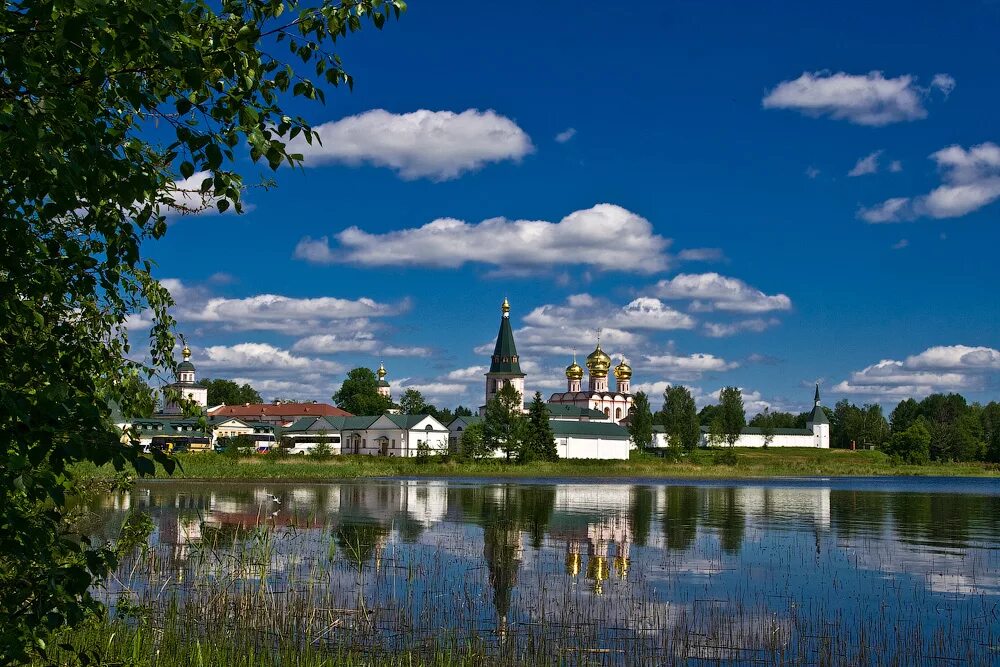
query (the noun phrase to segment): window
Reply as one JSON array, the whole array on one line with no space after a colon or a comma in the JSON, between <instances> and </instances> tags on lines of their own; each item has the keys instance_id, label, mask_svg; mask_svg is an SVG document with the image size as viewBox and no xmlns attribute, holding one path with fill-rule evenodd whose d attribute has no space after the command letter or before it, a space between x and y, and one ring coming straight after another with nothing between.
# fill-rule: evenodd
<instances>
[{"instance_id":1,"label":"window","mask_svg":"<svg viewBox=\"0 0 1000 667\"><path fill-rule=\"evenodd\" d=\"M620 419L622 415L622 411L621 408L616 408L616 419Z\"/></svg>"},{"instance_id":2,"label":"window","mask_svg":"<svg viewBox=\"0 0 1000 667\"><path fill-rule=\"evenodd\" d=\"M610 408L604 408L604 412L606 416L610 416Z\"/></svg>"}]
</instances>

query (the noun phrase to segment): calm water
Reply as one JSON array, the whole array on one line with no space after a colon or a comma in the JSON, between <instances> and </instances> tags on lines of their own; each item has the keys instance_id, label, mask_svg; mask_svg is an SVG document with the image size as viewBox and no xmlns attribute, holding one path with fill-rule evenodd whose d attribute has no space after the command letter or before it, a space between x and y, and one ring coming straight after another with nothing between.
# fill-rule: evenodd
<instances>
[{"instance_id":1,"label":"calm water","mask_svg":"<svg viewBox=\"0 0 1000 667\"><path fill-rule=\"evenodd\" d=\"M153 483L93 507L93 534L112 538L129 510L149 513L155 526L147 553L127 560L102 592L113 606L122 594L152 607L172 599L197 607L206 624L226 625L246 609L304 640L408 648L448 636L454 643L476 642L502 659L533 654L575 663L885 664L1000 664L1000 483L995 480L865 479L758 482L672 483L524 483L406 480L310 484Z\"/></svg>"}]
</instances>

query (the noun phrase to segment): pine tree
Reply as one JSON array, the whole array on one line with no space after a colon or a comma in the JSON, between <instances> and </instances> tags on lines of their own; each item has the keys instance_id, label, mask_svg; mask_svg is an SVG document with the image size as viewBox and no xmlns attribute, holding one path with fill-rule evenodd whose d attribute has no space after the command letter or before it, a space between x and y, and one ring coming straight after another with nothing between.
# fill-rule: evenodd
<instances>
[{"instance_id":1,"label":"pine tree","mask_svg":"<svg viewBox=\"0 0 1000 667\"><path fill-rule=\"evenodd\" d=\"M559 460L554 436L549 419L549 414L540 392L536 392L529 410L524 443L518 455L518 461L522 463L535 460L554 461Z\"/></svg>"},{"instance_id":2,"label":"pine tree","mask_svg":"<svg viewBox=\"0 0 1000 667\"><path fill-rule=\"evenodd\" d=\"M523 444L525 428L522 399L520 394L511 384L505 384L487 404L483 423L485 440L491 449L502 449L508 461L517 456Z\"/></svg>"}]
</instances>

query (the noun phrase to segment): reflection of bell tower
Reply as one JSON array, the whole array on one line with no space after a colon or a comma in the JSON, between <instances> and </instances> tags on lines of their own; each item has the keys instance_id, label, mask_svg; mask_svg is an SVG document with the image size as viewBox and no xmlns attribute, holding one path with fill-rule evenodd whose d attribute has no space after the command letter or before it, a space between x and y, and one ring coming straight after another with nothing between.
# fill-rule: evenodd
<instances>
[{"instance_id":1,"label":"reflection of bell tower","mask_svg":"<svg viewBox=\"0 0 1000 667\"><path fill-rule=\"evenodd\" d=\"M512 592L517 583L517 576L523 554L520 531L514 521L498 517L488 522L484 528L484 555L489 573L489 582L493 590L493 601L498 621L497 634L502 637L506 636Z\"/></svg>"},{"instance_id":2,"label":"reflection of bell tower","mask_svg":"<svg viewBox=\"0 0 1000 667\"><path fill-rule=\"evenodd\" d=\"M567 553L565 562L566 570L566 574L572 577L576 577L579 573L581 569L581 546L579 542L575 540L567 540Z\"/></svg>"}]
</instances>

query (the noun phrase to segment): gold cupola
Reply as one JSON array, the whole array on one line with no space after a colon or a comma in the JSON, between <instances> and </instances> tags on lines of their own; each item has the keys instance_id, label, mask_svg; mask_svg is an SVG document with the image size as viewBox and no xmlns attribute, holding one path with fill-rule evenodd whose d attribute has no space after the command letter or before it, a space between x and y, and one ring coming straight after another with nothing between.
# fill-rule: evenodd
<instances>
[{"instance_id":1,"label":"gold cupola","mask_svg":"<svg viewBox=\"0 0 1000 667\"><path fill-rule=\"evenodd\" d=\"M574 355L573 363L566 368L565 373L568 380L582 380L584 374L584 370L577 362L575 354Z\"/></svg>"},{"instance_id":2,"label":"gold cupola","mask_svg":"<svg viewBox=\"0 0 1000 667\"><path fill-rule=\"evenodd\" d=\"M606 377L611 365L611 359L601 348L599 341L594 351L587 357L586 364L587 367L593 377Z\"/></svg>"},{"instance_id":3,"label":"gold cupola","mask_svg":"<svg viewBox=\"0 0 1000 667\"><path fill-rule=\"evenodd\" d=\"M619 364L614 369L614 375L617 380L629 380L632 375L632 368L626 362L623 355Z\"/></svg>"}]
</instances>

